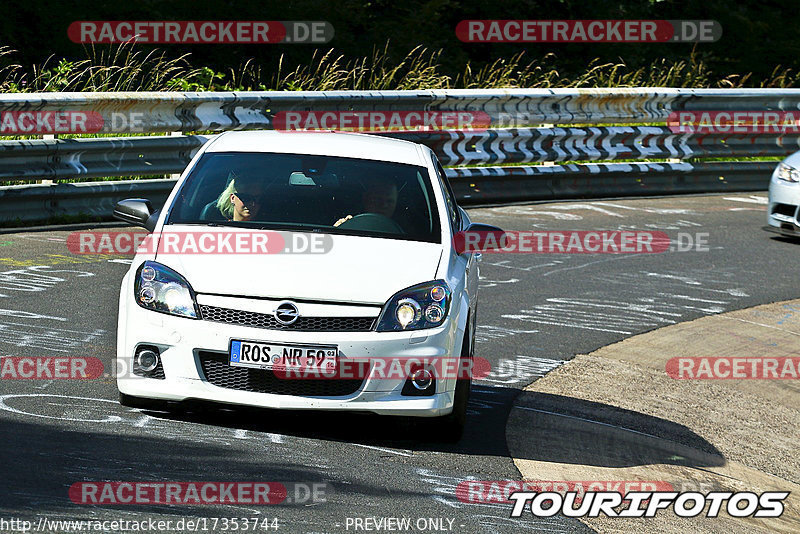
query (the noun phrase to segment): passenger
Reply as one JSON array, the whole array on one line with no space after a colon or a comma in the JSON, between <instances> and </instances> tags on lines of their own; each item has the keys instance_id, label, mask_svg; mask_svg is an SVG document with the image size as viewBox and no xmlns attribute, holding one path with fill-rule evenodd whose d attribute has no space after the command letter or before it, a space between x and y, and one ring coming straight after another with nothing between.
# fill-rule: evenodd
<instances>
[{"instance_id":1,"label":"passenger","mask_svg":"<svg viewBox=\"0 0 800 534\"><path fill-rule=\"evenodd\" d=\"M362 197L362 201L364 208L364 213L375 213L389 218L393 217L397 204L398 192L396 184L392 180L378 178L369 182ZM332 225L337 227L346 221L353 218L352 214L345 217L341 218Z\"/></svg>"},{"instance_id":2,"label":"passenger","mask_svg":"<svg viewBox=\"0 0 800 534\"><path fill-rule=\"evenodd\" d=\"M247 221L252 220L257 217L261 204L261 180L248 176L235 176L221 194L216 202L216 206L220 213L229 221Z\"/></svg>"}]
</instances>

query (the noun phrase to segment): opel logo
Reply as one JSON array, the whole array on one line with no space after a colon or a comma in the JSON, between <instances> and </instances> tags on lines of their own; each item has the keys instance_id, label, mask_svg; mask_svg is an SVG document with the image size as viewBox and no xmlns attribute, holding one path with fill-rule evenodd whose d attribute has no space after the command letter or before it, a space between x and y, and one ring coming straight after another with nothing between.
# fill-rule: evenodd
<instances>
[{"instance_id":1,"label":"opel logo","mask_svg":"<svg viewBox=\"0 0 800 534\"><path fill-rule=\"evenodd\" d=\"M280 303L274 311L275 320L284 325L290 325L297 321L299 317L298 307L291 302L285 301Z\"/></svg>"}]
</instances>

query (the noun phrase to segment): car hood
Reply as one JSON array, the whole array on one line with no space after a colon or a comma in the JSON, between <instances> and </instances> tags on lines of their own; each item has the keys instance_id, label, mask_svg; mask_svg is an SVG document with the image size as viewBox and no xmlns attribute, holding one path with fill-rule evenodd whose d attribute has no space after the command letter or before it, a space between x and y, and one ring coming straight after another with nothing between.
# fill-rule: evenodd
<instances>
[{"instance_id":1,"label":"car hood","mask_svg":"<svg viewBox=\"0 0 800 534\"><path fill-rule=\"evenodd\" d=\"M186 278L196 293L206 293L254 297L382 304L396 292L410 286L434 279L442 252L442 244L329 234L324 236L330 251L323 253L230 254L167 254L159 251L155 260L174 269ZM169 231L197 231L197 228L171 226ZM287 239L293 233L281 232Z\"/></svg>"}]
</instances>

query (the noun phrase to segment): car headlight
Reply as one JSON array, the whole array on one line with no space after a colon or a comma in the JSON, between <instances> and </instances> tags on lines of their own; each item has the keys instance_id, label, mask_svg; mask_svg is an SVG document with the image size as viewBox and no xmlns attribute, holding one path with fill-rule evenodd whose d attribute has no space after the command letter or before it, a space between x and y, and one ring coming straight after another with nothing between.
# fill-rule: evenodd
<instances>
[{"instance_id":1,"label":"car headlight","mask_svg":"<svg viewBox=\"0 0 800 534\"><path fill-rule=\"evenodd\" d=\"M783 163L779 163L777 170L777 175L779 179L784 180L790 182L796 182L800 181L800 170L797 169L789 165Z\"/></svg>"},{"instance_id":2,"label":"car headlight","mask_svg":"<svg viewBox=\"0 0 800 534\"><path fill-rule=\"evenodd\" d=\"M193 291L187 281L179 274L168 267L152 261L145 261L137 272L134 287L134 299L139 306L153 311L192 318L198 318Z\"/></svg>"},{"instance_id":3,"label":"car headlight","mask_svg":"<svg viewBox=\"0 0 800 534\"><path fill-rule=\"evenodd\" d=\"M451 297L450 289L443 280L437 280L410 287L399 292L389 299L382 311L378 322L377 331L400 331L415 330L438 327L442 324L448 313Z\"/></svg>"}]
</instances>

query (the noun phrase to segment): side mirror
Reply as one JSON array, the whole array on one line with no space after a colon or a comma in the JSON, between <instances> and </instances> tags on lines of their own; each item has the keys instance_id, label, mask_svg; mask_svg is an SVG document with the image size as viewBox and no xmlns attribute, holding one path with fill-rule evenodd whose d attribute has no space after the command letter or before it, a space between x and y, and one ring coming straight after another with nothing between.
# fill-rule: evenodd
<instances>
[{"instance_id":1,"label":"side mirror","mask_svg":"<svg viewBox=\"0 0 800 534\"><path fill-rule=\"evenodd\" d=\"M473 223L464 231L458 232L455 237L455 248L458 253L482 252L498 250L503 247L505 231L498 227L481 223Z\"/></svg>"},{"instance_id":2,"label":"side mirror","mask_svg":"<svg viewBox=\"0 0 800 534\"><path fill-rule=\"evenodd\" d=\"M160 209L153 213L150 201L146 199L126 199L120 201L116 204L113 212L113 216L118 219L133 225L144 227L152 232L154 230Z\"/></svg>"}]
</instances>

